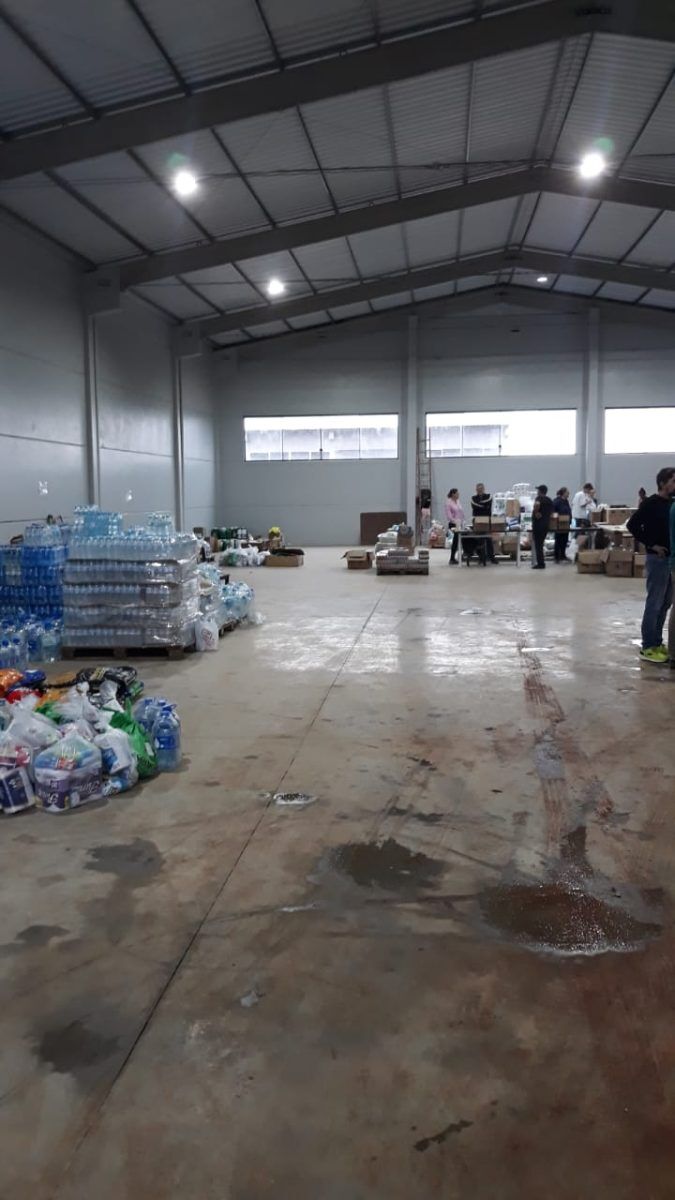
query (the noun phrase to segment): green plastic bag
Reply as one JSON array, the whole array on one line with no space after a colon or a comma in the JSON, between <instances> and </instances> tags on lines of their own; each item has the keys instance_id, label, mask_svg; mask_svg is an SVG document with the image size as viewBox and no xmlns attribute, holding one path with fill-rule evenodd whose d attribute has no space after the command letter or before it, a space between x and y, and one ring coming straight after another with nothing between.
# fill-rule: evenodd
<instances>
[{"instance_id":1,"label":"green plastic bag","mask_svg":"<svg viewBox=\"0 0 675 1200\"><path fill-rule=\"evenodd\" d=\"M140 726L132 716L130 704L122 713L116 712L111 716L110 725L125 732L129 737L132 748L137 757L138 774L140 779L147 778L157 773L157 760L153 746Z\"/></svg>"}]
</instances>

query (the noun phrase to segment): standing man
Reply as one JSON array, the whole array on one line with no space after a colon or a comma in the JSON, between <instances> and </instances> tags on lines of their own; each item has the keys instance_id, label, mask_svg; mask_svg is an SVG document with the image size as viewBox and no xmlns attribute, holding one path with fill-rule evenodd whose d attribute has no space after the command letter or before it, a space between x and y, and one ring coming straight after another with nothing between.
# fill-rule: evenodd
<instances>
[{"instance_id":1,"label":"standing man","mask_svg":"<svg viewBox=\"0 0 675 1200\"><path fill-rule=\"evenodd\" d=\"M595 488L592 483L586 483L581 490L575 494L572 503L572 515L577 528L588 528L591 523L590 514L597 509Z\"/></svg>"},{"instance_id":2,"label":"standing man","mask_svg":"<svg viewBox=\"0 0 675 1200\"><path fill-rule=\"evenodd\" d=\"M563 486L558 491L553 502L553 508L558 517L567 518L565 530L557 529L555 533L555 546L554 557L556 563L564 563L568 561L566 555L569 538L569 520L571 516L571 508L569 498L569 490Z\"/></svg>"},{"instance_id":3,"label":"standing man","mask_svg":"<svg viewBox=\"0 0 675 1200\"><path fill-rule=\"evenodd\" d=\"M627 523L628 530L637 541L644 544L646 551L646 600L642 624L642 648L640 654L641 659L660 665L668 662L668 651L662 642L665 620L673 598L673 586L670 562L670 514L672 499L675 494L675 466L660 470L656 478L657 492L644 501Z\"/></svg>"},{"instance_id":4,"label":"standing man","mask_svg":"<svg viewBox=\"0 0 675 1200\"><path fill-rule=\"evenodd\" d=\"M545 569L544 550L544 542L550 526L551 515L554 509L553 502L548 496L548 486L543 484L538 486L537 493L532 512L532 535L533 547L532 552L533 570Z\"/></svg>"},{"instance_id":5,"label":"standing man","mask_svg":"<svg viewBox=\"0 0 675 1200\"><path fill-rule=\"evenodd\" d=\"M487 492L483 483L476 483L476 494L471 497L472 513L473 517L486 517L491 518L492 512L493 499L491 494ZM487 541L487 558L493 565L497 565L493 541L490 537Z\"/></svg>"}]
</instances>

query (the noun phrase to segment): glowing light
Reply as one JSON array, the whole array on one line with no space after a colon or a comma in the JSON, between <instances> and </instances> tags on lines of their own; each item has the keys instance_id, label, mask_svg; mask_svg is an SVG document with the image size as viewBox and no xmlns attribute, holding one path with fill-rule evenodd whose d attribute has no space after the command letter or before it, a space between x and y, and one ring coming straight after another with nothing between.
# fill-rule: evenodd
<instances>
[{"instance_id":1,"label":"glowing light","mask_svg":"<svg viewBox=\"0 0 675 1200\"><path fill-rule=\"evenodd\" d=\"M603 154L597 151L591 151L584 155L579 165L579 173L583 179L594 179L603 174L607 167L607 162Z\"/></svg>"},{"instance_id":2,"label":"glowing light","mask_svg":"<svg viewBox=\"0 0 675 1200\"><path fill-rule=\"evenodd\" d=\"M196 177L191 171L183 169L177 172L173 180L173 187L176 193L180 196L186 197L195 193L198 189L198 182Z\"/></svg>"},{"instance_id":3,"label":"glowing light","mask_svg":"<svg viewBox=\"0 0 675 1200\"><path fill-rule=\"evenodd\" d=\"M267 287L267 293L269 297L274 298L280 296L286 292L286 285L278 278L274 277L269 280Z\"/></svg>"},{"instance_id":4,"label":"glowing light","mask_svg":"<svg viewBox=\"0 0 675 1200\"><path fill-rule=\"evenodd\" d=\"M549 278L548 275L539 275L536 281L540 284L545 284L549 282Z\"/></svg>"}]
</instances>

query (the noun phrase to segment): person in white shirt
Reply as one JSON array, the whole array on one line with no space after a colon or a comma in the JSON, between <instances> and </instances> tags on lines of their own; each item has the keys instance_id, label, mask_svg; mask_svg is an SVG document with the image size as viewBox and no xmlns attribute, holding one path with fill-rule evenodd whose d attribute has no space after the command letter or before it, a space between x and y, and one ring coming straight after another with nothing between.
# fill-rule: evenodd
<instances>
[{"instance_id":1,"label":"person in white shirt","mask_svg":"<svg viewBox=\"0 0 675 1200\"><path fill-rule=\"evenodd\" d=\"M572 515L577 527L588 528L591 523L590 514L597 509L595 488L592 483L585 483L582 489L575 494L572 503Z\"/></svg>"}]
</instances>

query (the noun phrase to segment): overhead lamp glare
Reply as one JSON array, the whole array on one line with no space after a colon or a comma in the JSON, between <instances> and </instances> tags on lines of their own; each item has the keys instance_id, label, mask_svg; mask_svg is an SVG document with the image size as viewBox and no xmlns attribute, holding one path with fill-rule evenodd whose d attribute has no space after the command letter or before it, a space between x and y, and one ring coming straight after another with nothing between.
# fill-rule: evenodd
<instances>
[{"instance_id":1,"label":"overhead lamp glare","mask_svg":"<svg viewBox=\"0 0 675 1200\"><path fill-rule=\"evenodd\" d=\"M278 277L274 277L269 280L267 287L267 293L270 298L275 298L284 294L286 290L286 286Z\"/></svg>"},{"instance_id":2,"label":"overhead lamp glare","mask_svg":"<svg viewBox=\"0 0 675 1200\"><path fill-rule=\"evenodd\" d=\"M607 167L607 162L603 154L597 151L591 151L584 155L579 164L579 173L583 179L591 180L597 178L604 173Z\"/></svg>"},{"instance_id":3,"label":"overhead lamp glare","mask_svg":"<svg viewBox=\"0 0 675 1200\"><path fill-rule=\"evenodd\" d=\"M177 195L184 197L194 194L198 189L198 182L196 177L190 170L179 170L174 177L173 182L173 187Z\"/></svg>"},{"instance_id":4,"label":"overhead lamp glare","mask_svg":"<svg viewBox=\"0 0 675 1200\"><path fill-rule=\"evenodd\" d=\"M544 274L537 276L537 283L541 284L545 284L549 282L549 276Z\"/></svg>"}]
</instances>

